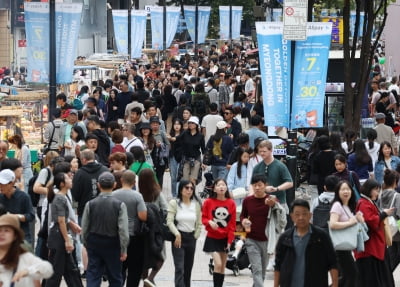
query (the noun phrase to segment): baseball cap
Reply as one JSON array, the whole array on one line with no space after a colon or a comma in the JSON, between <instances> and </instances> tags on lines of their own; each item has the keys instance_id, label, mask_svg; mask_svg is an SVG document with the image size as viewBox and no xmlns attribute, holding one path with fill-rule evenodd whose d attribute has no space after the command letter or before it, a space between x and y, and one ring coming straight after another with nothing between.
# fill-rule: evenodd
<instances>
[{"instance_id":1,"label":"baseball cap","mask_svg":"<svg viewBox=\"0 0 400 287\"><path fill-rule=\"evenodd\" d=\"M375 116L376 119L385 119L386 118L385 114L381 113L377 113Z\"/></svg>"},{"instance_id":2,"label":"baseball cap","mask_svg":"<svg viewBox=\"0 0 400 287\"><path fill-rule=\"evenodd\" d=\"M99 176L98 180L99 184L103 186L109 186L115 183L115 179L114 175L110 172L104 172Z\"/></svg>"},{"instance_id":3,"label":"baseball cap","mask_svg":"<svg viewBox=\"0 0 400 287\"><path fill-rule=\"evenodd\" d=\"M224 121L218 121L216 125L217 129L223 129L227 127L227 123Z\"/></svg>"},{"instance_id":4,"label":"baseball cap","mask_svg":"<svg viewBox=\"0 0 400 287\"><path fill-rule=\"evenodd\" d=\"M159 117L157 116L154 116L150 117L149 121L150 123L155 122L160 123Z\"/></svg>"},{"instance_id":5,"label":"baseball cap","mask_svg":"<svg viewBox=\"0 0 400 287\"><path fill-rule=\"evenodd\" d=\"M7 184L15 181L15 174L12 170L8 169L3 169L5 170L0 171L0 184Z\"/></svg>"}]
</instances>

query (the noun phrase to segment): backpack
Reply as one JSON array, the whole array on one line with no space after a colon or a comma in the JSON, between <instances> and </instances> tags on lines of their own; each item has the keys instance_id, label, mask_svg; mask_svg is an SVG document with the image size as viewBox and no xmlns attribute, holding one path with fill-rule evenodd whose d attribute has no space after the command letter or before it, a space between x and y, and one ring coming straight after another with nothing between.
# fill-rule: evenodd
<instances>
[{"instance_id":1,"label":"backpack","mask_svg":"<svg viewBox=\"0 0 400 287\"><path fill-rule=\"evenodd\" d=\"M333 202L331 203L327 200L321 201L318 197L318 206L314 208L313 215L313 225L317 226L323 229L328 230L328 223L330 216L330 212Z\"/></svg>"},{"instance_id":2,"label":"backpack","mask_svg":"<svg viewBox=\"0 0 400 287\"><path fill-rule=\"evenodd\" d=\"M39 173L38 173L30 179L28 183L28 193L31 199L31 200L33 207L37 207L40 198L40 194L34 192L33 189L35 183L38 177ZM51 173L50 169L46 167L47 173L45 184L46 185L50 179L51 175Z\"/></svg>"},{"instance_id":3,"label":"backpack","mask_svg":"<svg viewBox=\"0 0 400 287\"><path fill-rule=\"evenodd\" d=\"M196 99L196 101L192 101L192 104L193 114L197 116L201 116L207 114L207 111L206 104L204 100Z\"/></svg>"},{"instance_id":4,"label":"backpack","mask_svg":"<svg viewBox=\"0 0 400 287\"><path fill-rule=\"evenodd\" d=\"M12 81L10 77L6 77L2 79L1 84L1 85L5 85L12 86L13 82L12 84Z\"/></svg>"},{"instance_id":5,"label":"backpack","mask_svg":"<svg viewBox=\"0 0 400 287\"><path fill-rule=\"evenodd\" d=\"M78 110L82 110L83 106L84 106L81 100L81 96L79 95L75 97L72 104L74 108L74 109Z\"/></svg>"}]
</instances>

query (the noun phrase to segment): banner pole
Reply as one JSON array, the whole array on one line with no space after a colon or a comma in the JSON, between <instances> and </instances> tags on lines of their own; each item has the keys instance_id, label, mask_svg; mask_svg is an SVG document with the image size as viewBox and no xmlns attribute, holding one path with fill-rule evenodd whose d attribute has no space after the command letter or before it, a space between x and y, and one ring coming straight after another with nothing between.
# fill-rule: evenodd
<instances>
[{"instance_id":1,"label":"banner pole","mask_svg":"<svg viewBox=\"0 0 400 287\"><path fill-rule=\"evenodd\" d=\"M49 18L49 63L49 110L48 108L49 116L49 120L51 120L51 116L56 107L56 95L57 91L56 86L56 38L55 15L55 0L50 0L49 3L49 11L50 9Z\"/></svg>"}]
</instances>

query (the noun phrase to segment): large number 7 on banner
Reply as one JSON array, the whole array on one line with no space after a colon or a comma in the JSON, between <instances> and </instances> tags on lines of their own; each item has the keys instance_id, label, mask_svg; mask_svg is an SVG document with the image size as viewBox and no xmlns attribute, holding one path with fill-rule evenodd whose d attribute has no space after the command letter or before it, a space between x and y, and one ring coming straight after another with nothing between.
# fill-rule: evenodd
<instances>
[{"instance_id":1,"label":"large number 7 on banner","mask_svg":"<svg viewBox=\"0 0 400 287\"><path fill-rule=\"evenodd\" d=\"M316 60L316 57L310 57L306 59L309 63L307 70L308 71L310 71L313 67L316 62L317 58Z\"/></svg>"},{"instance_id":2,"label":"large number 7 on banner","mask_svg":"<svg viewBox=\"0 0 400 287\"><path fill-rule=\"evenodd\" d=\"M37 40L42 40L42 34L43 30L39 28L37 28L34 30L36 37L39 39Z\"/></svg>"}]
</instances>

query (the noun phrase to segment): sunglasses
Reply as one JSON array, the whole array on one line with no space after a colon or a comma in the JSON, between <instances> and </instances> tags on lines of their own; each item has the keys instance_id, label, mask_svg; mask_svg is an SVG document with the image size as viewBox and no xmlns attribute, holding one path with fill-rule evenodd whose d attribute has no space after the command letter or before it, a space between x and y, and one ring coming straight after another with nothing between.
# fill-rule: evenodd
<instances>
[{"instance_id":1,"label":"sunglasses","mask_svg":"<svg viewBox=\"0 0 400 287\"><path fill-rule=\"evenodd\" d=\"M229 112L224 112L225 116L226 115L232 114Z\"/></svg>"},{"instance_id":2,"label":"sunglasses","mask_svg":"<svg viewBox=\"0 0 400 287\"><path fill-rule=\"evenodd\" d=\"M191 186L183 186L187 189L193 190L195 189Z\"/></svg>"}]
</instances>

